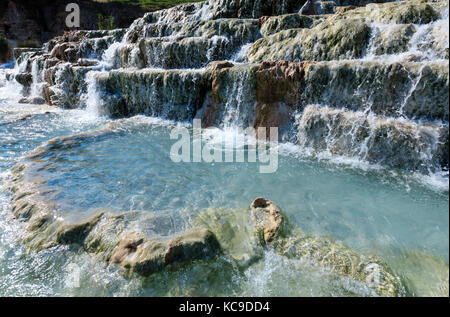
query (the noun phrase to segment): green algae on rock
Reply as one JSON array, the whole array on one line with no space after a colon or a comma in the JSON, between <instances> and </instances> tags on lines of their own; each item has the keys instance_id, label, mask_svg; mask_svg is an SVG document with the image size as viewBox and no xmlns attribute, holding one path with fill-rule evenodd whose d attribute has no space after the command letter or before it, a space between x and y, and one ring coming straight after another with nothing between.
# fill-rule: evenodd
<instances>
[{"instance_id":1,"label":"green algae on rock","mask_svg":"<svg viewBox=\"0 0 450 317\"><path fill-rule=\"evenodd\" d=\"M275 34L281 31L290 29L307 28L311 28L319 23L324 19L319 16L303 16L296 13L286 15L269 17L261 21L262 22L261 31L262 36L265 37Z\"/></svg>"},{"instance_id":2,"label":"green algae on rock","mask_svg":"<svg viewBox=\"0 0 450 317\"><path fill-rule=\"evenodd\" d=\"M298 142L303 146L318 151L329 151L336 155L355 156L360 155L364 160L374 164L378 164L398 168L417 170L426 169L422 172L426 173L428 168L433 167L438 169L448 164L448 128L440 124L427 123L421 124L377 116L368 115L362 112L357 112L320 107L308 106L303 112L299 124ZM389 134L389 138L383 137Z\"/></svg>"},{"instance_id":3,"label":"green algae on rock","mask_svg":"<svg viewBox=\"0 0 450 317\"><path fill-rule=\"evenodd\" d=\"M283 31L256 41L252 46L247 56L250 62L258 62L274 60L286 60L298 62L306 60L316 61L361 58L370 38L371 27L362 20L357 18L346 20L327 20L310 29L294 29Z\"/></svg>"},{"instance_id":4,"label":"green algae on rock","mask_svg":"<svg viewBox=\"0 0 450 317\"><path fill-rule=\"evenodd\" d=\"M106 73L97 75L96 79L98 88L105 95L104 111L112 117L119 117L145 113L146 115L162 116L168 119L175 119L181 121L185 121L193 118L195 112L201 106L208 84L201 70L177 70L165 71L158 70L146 69L144 70L116 70Z\"/></svg>"},{"instance_id":5,"label":"green algae on rock","mask_svg":"<svg viewBox=\"0 0 450 317\"><path fill-rule=\"evenodd\" d=\"M255 198L248 210L242 210L210 209L203 212L197 217L193 219L193 224L208 227L216 236L225 251L241 265L246 266L253 264L261 259L263 249L272 248L278 253L289 258L310 261L312 265L317 265L328 269L337 274L350 277L365 284L381 296L401 296L404 291L398 278L394 276L387 264L376 256L359 254L338 241L322 236L307 234L300 229L293 226L273 202L265 198Z\"/></svg>"}]
</instances>

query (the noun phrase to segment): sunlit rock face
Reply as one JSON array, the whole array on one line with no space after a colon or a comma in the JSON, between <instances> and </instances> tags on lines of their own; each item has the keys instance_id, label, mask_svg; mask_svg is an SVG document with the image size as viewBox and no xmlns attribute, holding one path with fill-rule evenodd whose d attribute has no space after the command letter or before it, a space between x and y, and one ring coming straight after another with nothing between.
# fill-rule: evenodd
<instances>
[{"instance_id":1,"label":"sunlit rock face","mask_svg":"<svg viewBox=\"0 0 450 317\"><path fill-rule=\"evenodd\" d=\"M367 45L370 37L370 29L369 25L358 19L353 20L337 21L326 21L311 29L290 29L262 39L255 43L251 48L248 56L250 61L255 62L259 62L267 60L284 60L295 61L312 60L317 61L326 60L353 59L362 57L364 49Z\"/></svg>"},{"instance_id":2,"label":"sunlit rock face","mask_svg":"<svg viewBox=\"0 0 450 317\"><path fill-rule=\"evenodd\" d=\"M289 222L288 218L273 201L261 197L254 199L249 208L243 209L210 208L193 212L186 231L173 233L173 220L159 213L131 211L121 212L104 209L95 209L73 214L66 213L58 207L58 190L37 174L36 171L48 171L60 165L59 156L67 151L113 139L137 122L132 118L114 122L104 129L51 140L27 155L22 163L13 168L9 185L13 194L12 203L14 216L25 223L25 230L22 235L22 242L29 251L43 251L65 245L86 252L107 265L121 268L128 277L133 275L152 276L165 269L177 270L200 261L215 263L223 257L242 271L260 261L266 250L272 250L284 258L305 261L313 265L329 269L335 275L351 278L365 285L376 294L383 296L398 296L403 294L404 290L399 280L394 276L390 267L377 256L360 254L342 243L324 236L306 233ZM43 161L44 156L52 162Z\"/></svg>"}]
</instances>

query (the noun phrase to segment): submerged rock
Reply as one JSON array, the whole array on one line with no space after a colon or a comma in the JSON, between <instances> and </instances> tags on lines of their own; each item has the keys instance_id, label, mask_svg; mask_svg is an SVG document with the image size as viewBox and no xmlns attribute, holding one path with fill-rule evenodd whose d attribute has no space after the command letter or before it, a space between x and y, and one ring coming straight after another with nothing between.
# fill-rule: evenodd
<instances>
[{"instance_id":1,"label":"submerged rock","mask_svg":"<svg viewBox=\"0 0 450 317\"><path fill-rule=\"evenodd\" d=\"M256 41L250 49L247 56L250 62L258 62L274 60L286 60L298 62L306 60L315 61L346 59L353 59L362 57L365 48L368 44L370 37L371 29L369 25L360 19L350 19L346 20L327 20L310 29L294 29L283 31Z\"/></svg>"},{"instance_id":2,"label":"submerged rock","mask_svg":"<svg viewBox=\"0 0 450 317\"><path fill-rule=\"evenodd\" d=\"M101 139L120 131L123 123L128 121L118 120L105 129L68 137L54 139L28 155L24 163L13 168L9 186L13 194L11 210L15 217L27 223L22 240L28 251L39 251L60 245L70 245L78 247L92 254L101 260L113 264L117 264L126 268L129 272L147 276L159 271L169 265L186 262L198 259L211 259L222 250L217 240L212 232L202 227L195 227L184 233L166 236L159 234L149 235L132 231L137 223L154 222L162 223L158 217L150 216L147 220L135 212L129 212L117 215L110 211L103 211L94 210L88 213L93 215L84 220L72 221L70 215L61 216L60 211L52 199L57 192L46 188L47 180L34 176L34 168L41 170L49 168L48 164L40 165L44 156L51 162L54 152L76 147L87 142Z\"/></svg>"},{"instance_id":3,"label":"submerged rock","mask_svg":"<svg viewBox=\"0 0 450 317\"><path fill-rule=\"evenodd\" d=\"M348 276L357 281L364 283L381 296L401 296L404 291L399 280L384 261L373 255L363 255L358 253L340 242L327 237L304 233L301 229L296 227L289 223L287 218L273 202L265 198L256 198L252 203L249 210L238 210L212 209L204 211L194 219L193 224L207 226L216 236L223 248L225 253L229 255L244 267L251 265L260 260L264 249L272 248L281 255L290 258L309 262L313 265L317 265L328 269L338 275Z\"/></svg>"},{"instance_id":4,"label":"submerged rock","mask_svg":"<svg viewBox=\"0 0 450 317\"><path fill-rule=\"evenodd\" d=\"M209 259L213 257L220 251L220 247L213 233L205 229L196 229L170 239L146 238L143 235L135 234L128 236L121 240L114 251L112 259L113 263L118 264L132 271L142 275L147 276L159 271L168 265L198 259Z\"/></svg>"}]
</instances>

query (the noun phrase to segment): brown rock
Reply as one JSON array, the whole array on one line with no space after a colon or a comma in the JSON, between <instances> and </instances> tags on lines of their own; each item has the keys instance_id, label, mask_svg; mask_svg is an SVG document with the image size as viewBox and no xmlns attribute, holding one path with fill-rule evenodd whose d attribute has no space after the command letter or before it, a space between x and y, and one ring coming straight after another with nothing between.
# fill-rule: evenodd
<instances>
[{"instance_id":1,"label":"brown rock","mask_svg":"<svg viewBox=\"0 0 450 317\"><path fill-rule=\"evenodd\" d=\"M279 208L273 202L268 199L264 198L256 198L251 204L251 211L252 217L256 224L257 231L259 236L263 238L264 243L269 243L279 236L282 230L284 218Z\"/></svg>"},{"instance_id":2,"label":"brown rock","mask_svg":"<svg viewBox=\"0 0 450 317\"><path fill-rule=\"evenodd\" d=\"M335 8L335 14L341 14L354 9L357 7L353 6L349 5L351 6L340 6Z\"/></svg>"},{"instance_id":3,"label":"brown rock","mask_svg":"<svg viewBox=\"0 0 450 317\"><path fill-rule=\"evenodd\" d=\"M212 97L214 98L215 102L219 102L220 98L218 96L218 87L219 89L218 81L218 77L219 73L225 70L234 66L234 64L230 62L226 61L216 61L208 64L207 69L206 67L206 72L209 73L212 79Z\"/></svg>"},{"instance_id":4,"label":"brown rock","mask_svg":"<svg viewBox=\"0 0 450 317\"><path fill-rule=\"evenodd\" d=\"M263 127L267 128L274 127L279 127L280 136L287 127L295 107L299 102L300 95L303 84L304 68L309 64L305 63L294 63L286 61L278 61L274 62L266 62L262 63L256 73L256 91L257 103L255 109L255 113L254 128ZM269 132L266 137L271 137Z\"/></svg>"},{"instance_id":5,"label":"brown rock","mask_svg":"<svg viewBox=\"0 0 450 317\"><path fill-rule=\"evenodd\" d=\"M55 66L60 63L62 62L59 59L55 58L48 58L50 59L46 59L46 65L45 63L46 68L51 68Z\"/></svg>"}]
</instances>

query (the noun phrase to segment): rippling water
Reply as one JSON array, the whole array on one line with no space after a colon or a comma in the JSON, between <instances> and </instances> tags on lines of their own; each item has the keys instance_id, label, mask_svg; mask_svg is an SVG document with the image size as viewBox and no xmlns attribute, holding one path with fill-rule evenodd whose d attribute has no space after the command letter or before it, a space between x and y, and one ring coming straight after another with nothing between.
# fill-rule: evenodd
<instances>
[{"instance_id":1,"label":"rippling water","mask_svg":"<svg viewBox=\"0 0 450 317\"><path fill-rule=\"evenodd\" d=\"M449 242L448 188L429 186L414 175L397 171L312 160L292 144L280 145L279 170L273 174L258 174L259 165L252 163L173 163L168 154L174 141L168 136L175 123L149 118L138 118L119 133L84 143L64 151L52 150L35 174L48 178L47 186L59 192L52 199L58 204L60 216L74 220L86 217L99 207L115 212L134 210L162 215L173 220L171 230L175 232L185 229L188 216L210 207L245 208L256 196L265 196L277 202L293 223L306 231L335 237L361 252L374 253L384 258L407 285L410 295L434 294L448 274ZM69 247L59 247L38 253L26 254L18 242L18 236L22 225L10 217L8 192L3 188L0 194L0 295L234 295L365 296L374 294L363 285L300 261L286 259L267 251L263 261L242 271L226 258L220 258L215 261L196 261L177 270L169 268L149 278L126 278L113 268L105 266L84 253ZM11 87L0 87L3 93L0 102L0 171L3 184L9 170L22 156L50 139L103 127L109 122L82 110L63 111L45 106L19 105ZM66 284L71 262L81 266L81 287L71 287ZM215 131L214 138L227 137L226 131Z\"/></svg>"}]
</instances>

